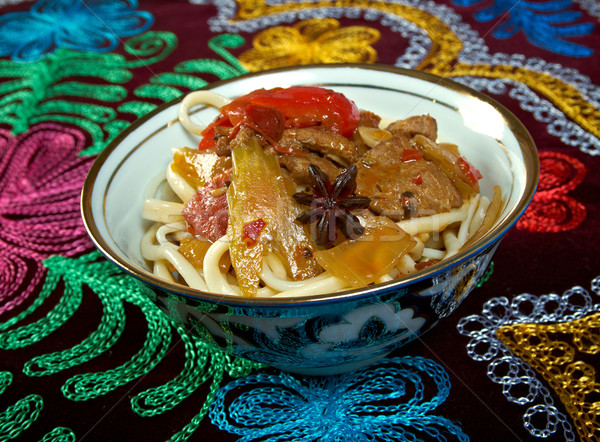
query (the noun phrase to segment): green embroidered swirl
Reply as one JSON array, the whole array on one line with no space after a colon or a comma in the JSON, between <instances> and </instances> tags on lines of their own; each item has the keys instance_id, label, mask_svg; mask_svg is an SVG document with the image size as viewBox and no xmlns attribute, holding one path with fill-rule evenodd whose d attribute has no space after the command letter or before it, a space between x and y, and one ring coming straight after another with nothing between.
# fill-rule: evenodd
<instances>
[{"instance_id":1,"label":"green embroidered swirl","mask_svg":"<svg viewBox=\"0 0 600 442\"><path fill-rule=\"evenodd\" d=\"M144 376L163 360L173 346L172 337L176 335L185 346L185 361L179 374L166 383L141 392L134 392L131 401L132 410L140 416L156 416L178 405L206 382L211 381L206 398L188 424L172 435L172 440L186 441L200 425L226 374L232 377L245 376L261 365L225 354L187 335L183 327L173 324L151 301L133 278L121 272L111 263L103 259L100 253L96 251L75 259L55 256L44 261L47 273L40 295L26 310L5 323L0 323L0 348L7 351L35 344L49 337L68 321L78 321L77 313L84 296L96 295L102 306L102 315L97 329L86 332L79 343L62 351L39 355L24 364L23 371L27 376L49 376L80 365L110 350L123 335L128 312L133 306L142 314L148 327L143 342L137 352L133 348L129 359L121 365L102 372L75 374L62 385L61 390L66 398L75 401L87 401L109 393ZM42 406L41 397L33 395L24 399L0 416L0 441L4 432L25 431L26 425L16 425L20 422L33 422ZM56 303L42 319L26 323L27 318L39 308L51 300ZM49 440L73 440L69 429L56 429L46 435ZM0 372L0 394L12 381L12 375L8 372Z\"/></svg>"},{"instance_id":2,"label":"green embroidered swirl","mask_svg":"<svg viewBox=\"0 0 600 442\"><path fill-rule=\"evenodd\" d=\"M1 395L12 382L12 377L13 379L12 373L11 373L7 371L1 371L0 374L0 393Z\"/></svg>"},{"instance_id":3,"label":"green embroidered swirl","mask_svg":"<svg viewBox=\"0 0 600 442\"><path fill-rule=\"evenodd\" d=\"M40 442L76 442L76 437L72 430L64 427L55 427L52 431L48 433L42 438Z\"/></svg>"},{"instance_id":4,"label":"green embroidered swirl","mask_svg":"<svg viewBox=\"0 0 600 442\"><path fill-rule=\"evenodd\" d=\"M131 69L147 66L162 60L172 53L177 44L177 37L171 32L146 32L128 40L125 45L125 49L132 59L113 53L78 52L62 48L40 60L26 64L14 62L10 60L0 60L0 80L7 80L0 82L0 123L8 124L16 135L28 130L31 125L44 121L64 122L77 125L90 133L93 144L86 150L84 154L97 154L118 132L115 127L124 128L129 122L117 120L117 114L113 108L101 104L124 101L128 94L127 89L122 85L130 81L133 77Z\"/></svg>"},{"instance_id":5,"label":"green embroidered swirl","mask_svg":"<svg viewBox=\"0 0 600 442\"><path fill-rule=\"evenodd\" d=\"M136 96L144 99L157 100L164 102L170 101L181 96L187 91L193 91L205 86L209 83L197 75L208 74L213 75L222 80L232 78L248 72L227 49L240 47L244 43L244 39L238 35L230 34L224 34L211 38L208 43L209 48L224 60L206 59L187 60L176 65L174 73L163 73L153 76L150 80L150 84L140 86L133 92ZM141 102L133 102L123 105L118 109L122 112L134 113L137 117L157 106Z\"/></svg>"},{"instance_id":6,"label":"green embroidered swirl","mask_svg":"<svg viewBox=\"0 0 600 442\"><path fill-rule=\"evenodd\" d=\"M16 438L24 431L30 427L32 423L36 421L39 416L40 412L43 407L43 401L40 395L31 394L17 401L14 405L10 406L5 410L0 412L0 440L5 441Z\"/></svg>"},{"instance_id":7,"label":"green embroidered swirl","mask_svg":"<svg viewBox=\"0 0 600 442\"><path fill-rule=\"evenodd\" d=\"M135 58L126 62L127 68L131 69L150 65L162 60L172 53L173 49L177 46L178 41L176 35L170 32L154 31L150 31L138 35L128 40L124 46L126 51Z\"/></svg>"}]
</instances>

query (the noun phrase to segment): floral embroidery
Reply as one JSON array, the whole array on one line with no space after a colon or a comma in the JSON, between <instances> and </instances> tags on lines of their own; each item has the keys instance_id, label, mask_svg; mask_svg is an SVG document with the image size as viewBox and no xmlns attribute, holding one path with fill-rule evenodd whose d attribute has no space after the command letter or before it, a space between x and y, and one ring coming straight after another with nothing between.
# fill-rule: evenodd
<instances>
[{"instance_id":1,"label":"floral embroidery","mask_svg":"<svg viewBox=\"0 0 600 442\"><path fill-rule=\"evenodd\" d=\"M594 27L593 23L572 23L582 17L581 12L566 9L574 6L571 1L554 0L542 2L523 2L519 0L494 0L492 6L478 12L474 16L478 21L485 22L495 21L500 19L501 23L496 25L492 35L497 38L502 39L510 38L521 30L530 42L536 46L563 55L575 57L587 57L592 56L594 51L588 47L564 40L564 37L578 37L591 34ZM453 3L460 6L470 6L481 3L482 0L454 0Z\"/></svg>"},{"instance_id":2,"label":"floral embroidery","mask_svg":"<svg viewBox=\"0 0 600 442\"><path fill-rule=\"evenodd\" d=\"M283 2L259 0L235 0L236 9L228 0L214 0L219 12L209 23L212 32L254 32L283 23L308 18L339 17L341 10L351 11L350 17L374 21L409 40L406 52L399 55L395 64L401 67L419 69L443 76L449 76L477 89L486 88L488 93L493 95L504 94L517 101L523 109L547 127L547 131L567 145L576 147L583 152L592 155L600 155L600 112L591 97L598 96L599 88L577 70L560 64L547 62L537 57L529 58L521 54L489 53L483 39L451 8L437 3L412 0L401 2L375 3L368 0L340 0L315 3L309 0L294 2ZM189 0L194 3L202 0Z\"/></svg>"},{"instance_id":3,"label":"floral embroidery","mask_svg":"<svg viewBox=\"0 0 600 442\"><path fill-rule=\"evenodd\" d=\"M489 299L484 305L481 314L462 318L457 326L460 333L470 338L467 348L468 356L477 361L486 362L488 376L493 382L502 386L502 392L508 401L514 404L528 407L523 416L524 427L533 436L541 438L557 437L566 441L577 440L570 419L561 411L562 405L570 413L581 440L597 440L600 433L600 423L597 416L598 374L594 367L598 367L597 359L600 354L598 343L598 330L600 319L600 275L591 281L591 292L577 285L562 294L552 293L536 296L526 293L520 294L510 299L503 297ZM547 385L554 389L557 397L565 403L557 405Z\"/></svg>"},{"instance_id":4,"label":"floral embroidery","mask_svg":"<svg viewBox=\"0 0 600 442\"><path fill-rule=\"evenodd\" d=\"M304 377L298 378L286 373L273 374L261 373L231 382L218 392L211 407L210 414L211 421L221 429L241 436L241 441L262 440L304 440L337 441L346 440L349 434L356 440L417 440L422 438L448 440L448 435L454 435L457 440L464 441L469 439L458 425L446 418L430 414L449 397L450 385L449 378L443 368L431 360L419 357L403 357L384 360L380 365L344 375L324 377Z\"/></svg>"},{"instance_id":5,"label":"floral embroidery","mask_svg":"<svg viewBox=\"0 0 600 442\"><path fill-rule=\"evenodd\" d=\"M39 124L18 137L13 137L7 130L0 130L0 250L0 282L0 314L17 306L33 292L44 273L40 261L53 254L71 256L93 247L81 222L79 200L83 182L92 160L77 156L84 146L85 138L81 131L52 124Z\"/></svg>"},{"instance_id":6,"label":"floral embroidery","mask_svg":"<svg viewBox=\"0 0 600 442\"><path fill-rule=\"evenodd\" d=\"M278 26L267 29L259 33L253 40L253 48L241 54L239 59L249 71L258 71L278 67L319 63L362 62L367 63L372 63L376 61L378 55L371 45L380 39L380 33L377 29L361 26L340 27L340 23L332 18L316 18L302 21L292 26Z\"/></svg>"},{"instance_id":7,"label":"floral embroidery","mask_svg":"<svg viewBox=\"0 0 600 442\"><path fill-rule=\"evenodd\" d=\"M576 188L583 180L586 174L586 168L582 163L570 156L555 152L541 152L540 157L540 177L538 189L529 207L517 224L517 228L540 232L559 232L574 229L585 219L587 212L585 206L566 194Z\"/></svg>"},{"instance_id":8,"label":"floral embroidery","mask_svg":"<svg viewBox=\"0 0 600 442\"><path fill-rule=\"evenodd\" d=\"M89 0L84 2L77 0L41 0L34 4L29 12L10 13L0 17L0 56L9 56L16 61L27 62L36 60L60 47L76 50L99 52L113 51L118 45L120 37L129 37L147 30L153 23L153 15L144 11L136 11L137 4L136 0Z\"/></svg>"}]
</instances>

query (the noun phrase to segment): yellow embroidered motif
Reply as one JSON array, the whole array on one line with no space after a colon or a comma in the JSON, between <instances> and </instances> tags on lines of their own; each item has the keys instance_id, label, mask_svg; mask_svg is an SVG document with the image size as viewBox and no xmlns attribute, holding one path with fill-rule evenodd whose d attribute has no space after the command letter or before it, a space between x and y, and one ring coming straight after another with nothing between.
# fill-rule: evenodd
<instances>
[{"instance_id":1,"label":"yellow embroidered motif","mask_svg":"<svg viewBox=\"0 0 600 442\"><path fill-rule=\"evenodd\" d=\"M453 66L451 71L442 73L435 69L430 72L440 75L444 74L450 77L471 76L480 76L486 78L504 78L525 84L538 92L554 103L557 107L584 129L597 137L600 137L600 110L587 100L578 90L547 73L536 72L526 68L503 65L494 66L488 65L469 65L462 63L458 63Z\"/></svg>"},{"instance_id":2,"label":"yellow embroidered motif","mask_svg":"<svg viewBox=\"0 0 600 442\"><path fill-rule=\"evenodd\" d=\"M591 362L593 355L600 356L600 312L567 323L550 324L539 324L531 323L515 324L502 327L497 330L498 338L514 353L534 368L556 392L573 420L582 441L598 441L600 436L600 378L597 371L598 365Z\"/></svg>"},{"instance_id":3,"label":"yellow embroidered motif","mask_svg":"<svg viewBox=\"0 0 600 442\"><path fill-rule=\"evenodd\" d=\"M376 61L378 55L371 45L381 38L379 31L372 28L361 26L340 27L340 23L336 20L331 18L316 18L299 22L293 26L278 26L266 29L258 34L253 40L253 48L241 54L238 60L250 71L257 71L280 67L318 63L342 63L346 62L361 63L372 63Z\"/></svg>"},{"instance_id":4,"label":"yellow embroidered motif","mask_svg":"<svg viewBox=\"0 0 600 442\"><path fill-rule=\"evenodd\" d=\"M281 4L267 4L266 0L237 0L238 11L234 21L241 21L280 14L288 12L324 8L352 8L376 10L402 18L415 24L426 32L431 42L431 49L416 68L442 76L454 77L469 76L479 76L485 78L504 78L525 84L555 104L558 108L581 127L596 137L600 137L600 110L576 89L550 74L537 72L526 68L518 68L506 65L470 65L458 62L458 57L463 47L461 40L446 23L439 18L418 8L392 2L361 0L338 0L307 2L293 2ZM270 61L276 66L276 61Z\"/></svg>"}]
</instances>

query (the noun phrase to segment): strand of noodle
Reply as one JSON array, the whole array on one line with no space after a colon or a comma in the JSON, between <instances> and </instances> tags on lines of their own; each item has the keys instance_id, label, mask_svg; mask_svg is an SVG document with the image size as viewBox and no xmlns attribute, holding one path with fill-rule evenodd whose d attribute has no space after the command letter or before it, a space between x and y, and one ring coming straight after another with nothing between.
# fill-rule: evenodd
<instances>
[{"instance_id":1,"label":"strand of noodle","mask_svg":"<svg viewBox=\"0 0 600 442\"><path fill-rule=\"evenodd\" d=\"M466 218L468 207L468 202L465 202L461 207L452 209L448 212L438 213L437 214L404 220L395 223L406 232L411 235L415 235L421 233L426 233L440 231L449 225L458 221L462 221Z\"/></svg>"},{"instance_id":2,"label":"strand of noodle","mask_svg":"<svg viewBox=\"0 0 600 442\"><path fill-rule=\"evenodd\" d=\"M192 122L189 116L189 109L198 105L208 105L219 109L223 106L231 102L231 100L223 96L211 91L196 91L187 94L181 102L179 109L179 121L186 130L196 135L201 135L201 133L205 128L205 126L200 126Z\"/></svg>"},{"instance_id":3,"label":"strand of noodle","mask_svg":"<svg viewBox=\"0 0 600 442\"><path fill-rule=\"evenodd\" d=\"M187 202L195 193L195 189L186 182L179 174L175 173L170 165L168 165L166 173L166 178L168 183L176 195L180 198L183 203L187 203Z\"/></svg>"},{"instance_id":4,"label":"strand of noodle","mask_svg":"<svg viewBox=\"0 0 600 442\"><path fill-rule=\"evenodd\" d=\"M184 207L184 204L161 200L153 198L148 198L144 200L142 211L142 217L145 219L165 223L176 222L184 219L181 214Z\"/></svg>"},{"instance_id":5,"label":"strand of noodle","mask_svg":"<svg viewBox=\"0 0 600 442\"><path fill-rule=\"evenodd\" d=\"M461 247L465 244L469 237L469 227L472 222L475 212L479 204L479 195L476 194L469 202L469 207L466 220L462 222L460 227L458 231L458 240Z\"/></svg>"},{"instance_id":6,"label":"strand of noodle","mask_svg":"<svg viewBox=\"0 0 600 442\"><path fill-rule=\"evenodd\" d=\"M157 229L161 226L157 223L148 229L142 238L140 245L140 251L143 258L149 261L156 261L162 259L162 254L161 247L154 244L154 240L156 236Z\"/></svg>"},{"instance_id":7,"label":"strand of noodle","mask_svg":"<svg viewBox=\"0 0 600 442\"><path fill-rule=\"evenodd\" d=\"M326 279L330 275L324 273L308 279L299 281L290 280L286 278L282 278L275 274L269 264L268 260L265 258L263 261L263 265L260 277L261 279L267 286L280 292L300 288L306 285Z\"/></svg>"},{"instance_id":8,"label":"strand of noodle","mask_svg":"<svg viewBox=\"0 0 600 442\"><path fill-rule=\"evenodd\" d=\"M165 180L165 173L164 171L155 175L149 182L149 183L144 190L144 196L143 194L144 199L153 198L157 193L161 185Z\"/></svg>"},{"instance_id":9,"label":"strand of noodle","mask_svg":"<svg viewBox=\"0 0 600 442\"><path fill-rule=\"evenodd\" d=\"M299 297L329 293L331 293L349 287L346 282L334 276L330 275L324 278L314 281L309 280L310 282L299 287L277 293L274 297Z\"/></svg>"},{"instance_id":10,"label":"strand of noodle","mask_svg":"<svg viewBox=\"0 0 600 442\"><path fill-rule=\"evenodd\" d=\"M281 279L285 279L287 275L286 269L281 259L280 259L273 253L268 253L265 258L267 262L270 269L276 277Z\"/></svg>"},{"instance_id":11,"label":"strand of noodle","mask_svg":"<svg viewBox=\"0 0 600 442\"><path fill-rule=\"evenodd\" d=\"M482 224L490 204L490 199L484 196L480 198L479 203L477 209L469 226L469 238L477 231Z\"/></svg>"},{"instance_id":12,"label":"strand of noodle","mask_svg":"<svg viewBox=\"0 0 600 442\"><path fill-rule=\"evenodd\" d=\"M422 258L442 260L445 256L445 252L442 250L430 248L424 248L423 251Z\"/></svg>"},{"instance_id":13,"label":"strand of noodle","mask_svg":"<svg viewBox=\"0 0 600 442\"><path fill-rule=\"evenodd\" d=\"M452 228L448 228L443 231L442 236L443 237L446 250L444 257L444 259L448 258L453 255L456 254L461 245L458 236L456 229Z\"/></svg>"},{"instance_id":14,"label":"strand of noodle","mask_svg":"<svg viewBox=\"0 0 600 442\"><path fill-rule=\"evenodd\" d=\"M207 292L207 285L204 279L198 270L180 253L176 250L169 247L161 246L164 257L166 259L173 265L178 273L185 281L189 287Z\"/></svg>"},{"instance_id":15,"label":"strand of noodle","mask_svg":"<svg viewBox=\"0 0 600 442\"><path fill-rule=\"evenodd\" d=\"M207 286L201 272L192 265L178 250L178 246L166 238L168 234L180 231L186 228L185 222L180 222L172 224L160 226L156 232L156 240L162 248L161 251L164 256L175 268L179 274L188 284L192 288L202 290L206 290Z\"/></svg>"},{"instance_id":16,"label":"strand of noodle","mask_svg":"<svg viewBox=\"0 0 600 442\"><path fill-rule=\"evenodd\" d=\"M396 264L396 269L402 273L406 275L413 273L416 271L415 266L416 262L411 258L409 254L404 254L397 265Z\"/></svg>"},{"instance_id":17,"label":"strand of noodle","mask_svg":"<svg viewBox=\"0 0 600 442\"><path fill-rule=\"evenodd\" d=\"M167 281L172 283L176 283L176 282L168 268L164 260L160 260L158 261L154 261L153 270L154 275Z\"/></svg>"},{"instance_id":18,"label":"strand of noodle","mask_svg":"<svg viewBox=\"0 0 600 442\"><path fill-rule=\"evenodd\" d=\"M142 256L149 261L158 261L164 259L170 262L175 269L190 287L205 291L207 287L202 276L197 269L194 268L175 248L164 245L158 245L154 244L158 231L161 227L160 224L155 224L145 233L140 246Z\"/></svg>"},{"instance_id":19,"label":"strand of noodle","mask_svg":"<svg viewBox=\"0 0 600 442\"><path fill-rule=\"evenodd\" d=\"M161 245L171 247L177 250L178 245L169 240L166 236L171 233L180 231L186 228L185 223L181 222L180 223L168 224L163 225L158 228L156 235L157 242Z\"/></svg>"},{"instance_id":20,"label":"strand of noodle","mask_svg":"<svg viewBox=\"0 0 600 442\"><path fill-rule=\"evenodd\" d=\"M189 238L193 238L192 234L186 231L181 230L173 233L172 236L173 240L180 244L183 239Z\"/></svg>"},{"instance_id":21,"label":"strand of noodle","mask_svg":"<svg viewBox=\"0 0 600 442\"><path fill-rule=\"evenodd\" d=\"M476 196L469 200L466 219L462 221L457 231L454 229L445 229L442 235L446 249L446 253L444 259L448 258L456 254L468 239L468 230L477 206L478 204L478 197Z\"/></svg>"},{"instance_id":22,"label":"strand of noodle","mask_svg":"<svg viewBox=\"0 0 600 442\"><path fill-rule=\"evenodd\" d=\"M416 261L419 260L423 253L423 251L425 247L423 242L419 237L415 235L413 238L416 242L415 246L408 252L412 259Z\"/></svg>"},{"instance_id":23,"label":"strand of noodle","mask_svg":"<svg viewBox=\"0 0 600 442\"><path fill-rule=\"evenodd\" d=\"M257 293L257 297L271 297L277 294L278 292L274 290L269 287L262 287L258 289Z\"/></svg>"},{"instance_id":24,"label":"strand of noodle","mask_svg":"<svg viewBox=\"0 0 600 442\"><path fill-rule=\"evenodd\" d=\"M204 258L203 265L208 291L215 293L237 295L241 294L238 287L231 285L227 279L227 275L221 272L219 266L220 257L229 250L229 241L227 235L224 235L210 246Z\"/></svg>"}]
</instances>

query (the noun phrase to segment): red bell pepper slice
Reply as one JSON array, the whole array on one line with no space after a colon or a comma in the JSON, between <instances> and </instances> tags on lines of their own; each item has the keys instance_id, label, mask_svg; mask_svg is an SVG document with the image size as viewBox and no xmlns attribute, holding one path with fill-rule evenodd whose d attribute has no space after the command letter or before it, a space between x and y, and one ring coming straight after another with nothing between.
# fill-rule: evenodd
<instances>
[{"instance_id":1,"label":"red bell pepper slice","mask_svg":"<svg viewBox=\"0 0 600 442\"><path fill-rule=\"evenodd\" d=\"M347 137L351 137L356 129L360 120L360 113L355 103L348 99L342 94L328 89L310 86L293 86L288 88L260 89L238 98L221 108L221 113L214 122L205 129L207 136L214 135L214 126L229 125L235 127L245 124L253 128L277 148L276 143L280 138L284 127L297 127L320 126ZM203 142L200 146L206 148L210 147L211 142ZM283 115L283 121L279 120L279 115ZM270 112L265 109L269 108L276 110Z\"/></svg>"},{"instance_id":2,"label":"red bell pepper slice","mask_svg":"<svg viewBox=\"0 0 600 442\"><path fill-rule=\"evenodd\" d=\"M464 174L468 177L472 184L477 183L483 176L479 170L472 164L468 162L465 158L461 156L458 160L459 167Z\"/></svg>"}]
</instances>

